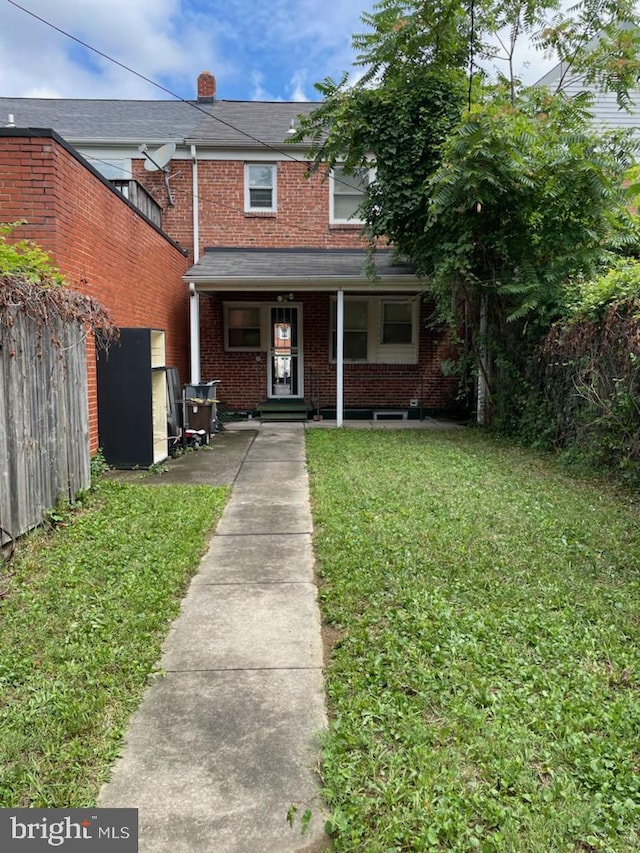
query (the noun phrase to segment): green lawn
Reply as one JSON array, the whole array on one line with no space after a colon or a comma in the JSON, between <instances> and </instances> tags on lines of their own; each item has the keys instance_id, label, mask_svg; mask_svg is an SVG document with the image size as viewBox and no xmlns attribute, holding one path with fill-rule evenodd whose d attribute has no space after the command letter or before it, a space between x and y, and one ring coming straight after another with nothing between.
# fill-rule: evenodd
<instances>
[{"instance_id":1,"label":"green lawn","mask_svg":"<svg viewBox=\"0 0 640 853\"><path fill-rule=\"evenodd\" d=\"M637 500L600 482L570 479L548 459L498 442L475 432L316 431L307 434L322 604L325 620L339 631L326 682L332 723L324 742L322 772L336 850L361 852L424 851L539 853L640 850L640 518Z\"/></svg>"},{"instance_id":2,"label":"green lawn","mask_svg":"<svg viewBox=\"0 0 640 853\"><path fill-rule=\"evenodd\" d=\"M122 734L159 657L160 646L177 611L187 583L199 563L207 534L221 515L229 490L204 486L141 486L102 481L81 509L50 534L37 533L23 542L9 567L0 568L0 807L72 807L94 805L100 785L120 748Z\"/></svg>"}]
</instances>

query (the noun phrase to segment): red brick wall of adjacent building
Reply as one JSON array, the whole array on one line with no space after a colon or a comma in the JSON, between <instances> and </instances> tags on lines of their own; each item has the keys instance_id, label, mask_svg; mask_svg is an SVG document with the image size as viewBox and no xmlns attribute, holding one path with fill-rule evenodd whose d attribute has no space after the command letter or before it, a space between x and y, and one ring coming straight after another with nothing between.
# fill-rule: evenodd
<instances>
[{"instance_id":1,"label":"red brick wall of adjacent building","mask_svg":"<svg viewBox=\"0 0 640 853\"><path fill-rule=\"evenodd\" d=\"M0 135L0 222L26 220L27 224L16 229L13 236L35 240L51 255L71 286L97 299L110 310L118 326L147 327L166 330L166 365L178 367L182 383L188 379L189 325L188 289L181 278L187 268L187 260L174 244L152 226L88 168L55 134L19 136L15 130L11 135ZM88 353L90 416L90 444L92 452L98 447L95 354L90 345Z\"/></svg>"},{"instance_id":2,"label":"red brick wall of adjacent building","mask_svg":"<svg viewBox=\"0 0 640 853\"><path fill-rule=\"evenodd\" d=\"M454 358L454 351L444 336L436 334L429 326L431 308L425 303L421 308L418 364L345 364L344 383L344 403L347 408L408 408L411 399L421 399L424 408L434 411L455 410L456 379L442 376L441 362ZM227 293L222 294L203 294L200 298L201 338L201 364L203 381L221 379L218 395L221 401L232 409L251 410L267 398L267 352L224 352L223 302L255 301L248 293ZM336 403L336 365L329 360L330 342L330 293L325 293L296 294L295 304L302 306L304 375L304 395L307 400L318 397L321 407L334 408ZM269 302L276 302L275 292Z\"/></svg>"}]
</instances>

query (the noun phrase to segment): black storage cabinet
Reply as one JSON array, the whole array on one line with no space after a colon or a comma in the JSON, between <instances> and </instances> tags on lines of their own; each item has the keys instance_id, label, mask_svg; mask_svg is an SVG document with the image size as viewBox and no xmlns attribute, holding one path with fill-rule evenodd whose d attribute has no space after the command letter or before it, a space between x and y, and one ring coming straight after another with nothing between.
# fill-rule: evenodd
<instances>
[{"instance_id":1,"label":"black storage cabinet","mask_svg":"<svg viewBox=\"0 0 640 853\"><path fill-rule=\"evenodd\" d=\"M99 445L107 463L116 468L146 467L164 461L168 454L167 411L167 386L165 360L165 336L162 330L144 328L120 328L120 342L112 344L107 351L99 351L97 361L98 423Z\"/></svg>"}]
</instances>

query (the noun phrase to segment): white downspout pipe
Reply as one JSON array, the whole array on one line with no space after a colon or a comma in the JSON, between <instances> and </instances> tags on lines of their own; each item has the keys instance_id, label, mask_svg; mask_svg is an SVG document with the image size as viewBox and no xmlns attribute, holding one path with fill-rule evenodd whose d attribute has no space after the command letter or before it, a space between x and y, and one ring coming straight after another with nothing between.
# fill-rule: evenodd
<instances>
[{"instance_id":1,"label":"white downspout pipe","mask_svg":"<svg viewBox=\"0 0 640 853\"><path fill-rule=\"evenodd\" d=\"M201 379L200 356L200 345L199 334L200 328L199 305L199 297L194 282L189 282L190 302L190 362L191 384L200 384Z\"/></svg>"},{"instance_id":2,"label":"white downspout pipe","mask_svg":"<svg viewBox=\"0 0 640 853\"><path fill-rule=\"evenodd\" d=\"M337 311L336 334L336 415L337 427L343 427L344 409L344 292L340 289L337 293Z\"/></svg>"},{"instance_id":3,"label":"white downspout pipe","mask_svg":"<svg viewBox=\"0 0 640 853\"><path fill-rule=\"evenodd\" d=\"M191 384L199 384L201 380L200 349L200 330L199 297L194 282L189 282L190 298L190 362ZM191 145L192 169L192 188L193 210L192 216L193 228L193 241L194 265L199 259L200 254L199 243L199 209L198 186L198 166L196 145Z\"/></svg>"}]
</instances>

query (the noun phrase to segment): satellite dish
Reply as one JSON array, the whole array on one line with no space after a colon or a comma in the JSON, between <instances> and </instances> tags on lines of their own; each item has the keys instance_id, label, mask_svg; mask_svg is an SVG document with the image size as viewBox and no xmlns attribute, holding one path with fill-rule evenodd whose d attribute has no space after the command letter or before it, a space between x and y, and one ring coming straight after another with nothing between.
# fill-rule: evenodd
<instances>
[{"instance_id":1,"label":"satellite dish","mask_svg":"<svg viewBox=\"0 0 640 853\"><path fill-rule=\"evenodd\" d=\"M141 150L145 157L144 169L148 171L155 171L159 169L163 169L172 158L176 150L176 142L164 144L154 152L150 153L146 150L146 146L141 146Z\"/></svg>"},{"instance_id":2,"label":"satellite dish","mask_svg":"<svg viewBox=\"0 0 640 853\"><path fill-rule=\"evenodd\" d=\"M144 169L151 172L159 170L163 172L169 205L173 206L174 203L169 185L169 177L167 165L172 158L176 150L176 142L171 142L162 146L152 153L149 153L146 144L139 145L138 150L145 156Z\"/></svg>"}]
</instances>

